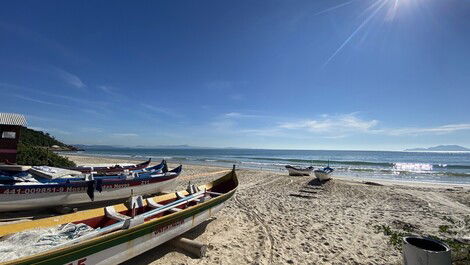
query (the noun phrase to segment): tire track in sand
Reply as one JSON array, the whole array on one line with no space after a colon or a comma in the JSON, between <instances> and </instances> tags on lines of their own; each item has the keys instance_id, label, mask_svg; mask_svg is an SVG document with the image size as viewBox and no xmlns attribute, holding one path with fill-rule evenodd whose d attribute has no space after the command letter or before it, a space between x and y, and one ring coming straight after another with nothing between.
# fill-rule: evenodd
<instances>
[{"instance_id":1,"label":"tire track in sand","mask_svg":"<svg viewBox=\"0 0 470 265\"><path fill-rule=\"evenodd\" d=\"M240 201L237 195L233 196L236 202L240 207L240 209L248 215L255 219L261 225L263 232L267 235L269 243L269 260L268 264L272 264L273 259L274 241L275 241L270 228L264 221L261 217L256 209L252 208L250 208ZM265 241L263 241L264 245Z\"/></svg>"},{"instance_id":2,"label":"tire track in sand","mask_svg":"<svg viewBox=\"0 0 470 265\"><path fill-rule=\"evenodd\" d=\"M368 191L368 196L369 201L365 202L368 204L362 208L362 214L359 218L355 217L355 224L353 228L348 230L350 231L352 230L350 241L351 246L355 246L360 239L359 238L366 226L367 221L370 221L373 213L374 213L373 209L381 202L378 198L381 196L377 196L378 192L377 191ZM351 257L359 250L350 246L349 248L345 249L334 256L330 262L332 263L337 262L341 262L342 258L346 259L346 257ZM374 192L373 196L369 193ZM390 199L388 199L382 202L386 202ZM367 195L363 192L362 193L363 195Z\"/></svg>"},{"instance_id":3,"label":"tire track in sand","mask_svg":"<svg viewBox=\"0 0 470 265\"><path fill-rule=\"evenodd\" d=\"M239 192L237 192L234 197L234 201L240 206L240 210L244 212L249 216L256 220L261 226L264 234L267 236L269 244L268 248L269 250L268 260L268 264L272 264L273 260L274 245L275 241L274 237L272 236L272 232L269 226L264 221L257 210L253 207L248 206L239 199ZM285 179L283 175L277 175L266 182L264 178L258 181L251 183L245 186L240 187L240 191L248 190L255 187L262 187ZM266 240L261 243L266 244Z\"/></svg>"}]
</instances>

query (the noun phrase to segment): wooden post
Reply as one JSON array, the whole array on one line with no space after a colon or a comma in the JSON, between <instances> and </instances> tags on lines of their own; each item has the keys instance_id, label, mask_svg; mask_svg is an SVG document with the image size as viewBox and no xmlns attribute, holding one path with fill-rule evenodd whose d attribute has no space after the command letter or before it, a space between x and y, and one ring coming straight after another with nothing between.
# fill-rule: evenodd
<instances>
[{"instance_id":1,"label":"wooden post","mask_svg":"<svg viewBox=\"0 0 470 265\"><path fill-rule=\"evenodd\" d=\"M65 214L77 212L78 210L77 208L73 208L68 206L55 206L57 207L53 207L53 211L56 213L61 214Z\"/></svg>"},{"instance_id":2,"label":"wooden post","mask_svg":"<svg viewBox=\"0 0 470 265\"><path fill-rule=\"evenodd\" d=\"M178 237L174 239L169 242L174 246L183 250L199 258L201 258L205 256L207 249L207 245L204 244L196 241L181 237Z\"/></svg>"}]
</instances>

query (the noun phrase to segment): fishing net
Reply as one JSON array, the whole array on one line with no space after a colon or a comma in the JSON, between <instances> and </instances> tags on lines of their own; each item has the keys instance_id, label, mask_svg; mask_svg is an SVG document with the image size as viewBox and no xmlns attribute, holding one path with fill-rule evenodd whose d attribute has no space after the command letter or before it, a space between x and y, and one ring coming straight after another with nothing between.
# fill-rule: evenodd
<instances>
[{"instance_id":1,"label":"fishing net","mask_svg":"<svg viewBox=\"0 0 470 265\"><path fill-rule=\"evenodd\" d=\"M0 262L12 260L22 257L45 251L53 247L84 235L94 230L93 228L85 224L77 224L69 223L57 227L33 229L5 236L0 241Z\"/></svg>"}]
</instances>

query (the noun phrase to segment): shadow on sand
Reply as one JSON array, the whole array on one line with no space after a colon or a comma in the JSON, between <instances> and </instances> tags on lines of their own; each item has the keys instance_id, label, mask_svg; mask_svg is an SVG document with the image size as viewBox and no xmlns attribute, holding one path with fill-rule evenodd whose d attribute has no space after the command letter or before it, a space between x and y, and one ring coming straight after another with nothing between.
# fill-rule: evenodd
<instances>
[{"instance_id":1,"label":"shadow on sand","mask_svg":"<svg viewBox=\"0 0 470 265\"><path fill-rule=\"evenodd\" d=\"M306 184L309 186L313 186L320 187L325 184L329 182L330 180L321 181L317 178L315 178L313 179Z\"/></svg>"},{"instance_id":2,"label":"shadow on sand","mask_svg":"<svg viewBox=\"0 0 470 265\"><path fill-rule=\"evenodd\" d=\"M181 253L193 259L198 259L198 258L187 253L173 246L167 242L135 257L121 264L122 265L146 265L163 257L169 253L174 252ZM212 218L202 223L196 227L181 235L183 237L194 240L205 232L207 227L210 223L217 218L213 217Z\"/></svg>"}]
</instances>

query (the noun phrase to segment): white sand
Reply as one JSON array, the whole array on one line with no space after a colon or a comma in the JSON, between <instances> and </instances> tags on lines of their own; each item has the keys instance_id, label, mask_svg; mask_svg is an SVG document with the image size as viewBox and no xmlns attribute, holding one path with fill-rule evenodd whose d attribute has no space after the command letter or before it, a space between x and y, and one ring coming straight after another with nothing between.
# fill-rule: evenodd
<instances>
[{"instance_id":1,"label":"white sand","mask_svg":"<svg viewBox=\"0 0 470 265\"><path fill-rule=\"evenodd\" d=\"M209 245L207 257L196 259L177 250L166 244L124 263L128 265L151 264L401 264L401 253L389 244L389 237L375 230L375 225L386 225L395 231L402 231L410 226L416 234L430 234L442 237L470 237L470 191L468 186L454 187L439 185L399 184L391 182L384 182L385 186L366 185L360 182L337 179L322 186L306 185L315 177L290 177L285 173L278 173L242 169L237 171L239 177L240 185L236 195L216 217L186 235ZM201 174L221 171L218 167L184 165L184 170L176 188L184 188L188 180L200 185L216 178L223 173L203 177ZM106 163L111 162L103 158L68 156L77 163ZM439 232L440 225L447 225L456 235Z\"/></svg>"}]
</instances>

